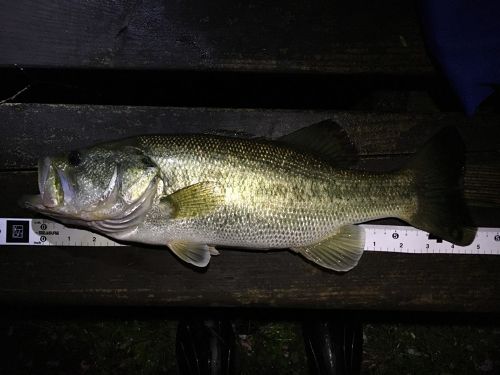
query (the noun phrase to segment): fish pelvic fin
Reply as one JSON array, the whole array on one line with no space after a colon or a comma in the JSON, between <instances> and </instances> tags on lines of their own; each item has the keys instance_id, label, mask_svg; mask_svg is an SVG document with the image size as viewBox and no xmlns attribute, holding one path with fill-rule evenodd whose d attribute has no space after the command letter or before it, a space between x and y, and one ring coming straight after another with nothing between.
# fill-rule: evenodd
<instances>
[{"instance_id":1,"label":"fish pelvic fin","mask_svg":"<svg viewBox=\"0 0 500 375\"><path fill-rule=\"evenodd\" d=\"M322 267L336 271L343 272L349 271L357 265L363 253L365 242L365 233L363 228L355 225L347 225L340 227L336 234L316 243L308 246L292 248L292 250L296 251L309 260Z\"/></svg>"},{"instance_id":2,"label":"fish pelvic fin","mask_svg":"<svg viewBox=\"0 0 500 375\"><path fill-rule=\"evenodd\" d=\"M211 247L205 244L188 242L189 241L172 241L167 244L168 246L174 253L176 255L185 262L193 265L199 267L206 267L210 260L212 251L213 251Z\"/></svg>"},{"instance_id":3,"label":"fish pelvic fin","mask_svg":"<svg viewBox=\"0 0 500 375\"><path fill-rule=\"evenodd\" d=\"M464 200L463 181L465 161L465 147L461 137L456 129L452 127L446 127L437 133L409 163L408 168L415 177L415 182L417 194L417 211L408 218L404 218L413 226L431 233L447 241L464 246L469 245L474 239L476 231L473 225Z\"/></svg>"}]
</instances>

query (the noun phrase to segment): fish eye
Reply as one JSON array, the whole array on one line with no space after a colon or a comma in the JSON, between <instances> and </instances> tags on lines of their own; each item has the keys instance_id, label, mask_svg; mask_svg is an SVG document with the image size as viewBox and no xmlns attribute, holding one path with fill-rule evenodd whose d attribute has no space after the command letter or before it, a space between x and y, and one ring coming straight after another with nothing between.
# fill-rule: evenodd
<instances>
[{"instance_id":1,"label":"fish eye","mask_svg":"<svg viewBox=\"0 0 500 375\"><path fill-rule=\"evenodd\" d=\"M68 155L68 161L71 166L75 167L81 164L81 156L79 152L77 151L71 151Z\"/></svg>"}]
</instances>

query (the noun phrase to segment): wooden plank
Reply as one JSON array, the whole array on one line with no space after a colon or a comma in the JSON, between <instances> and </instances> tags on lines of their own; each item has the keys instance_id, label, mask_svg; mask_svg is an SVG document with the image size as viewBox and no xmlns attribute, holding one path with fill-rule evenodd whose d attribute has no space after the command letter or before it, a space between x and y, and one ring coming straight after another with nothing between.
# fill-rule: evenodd
<instances>
[{"instance_id":1,"label":"wooden plank","mask_svg":"<svg viewBox=\"0 0 500 375\"><path fill-rule=\"evenodd\" d=\"M433 133L443 126L456 126L460 129L469 152L477 154L484 153L496 153L500 148L500 116L492 114L478 115L471 119L459 114L425 113L376 113L321 111L234 109L136 107L116 106L24 104L5 104L0 106L0 170L14 170L34 168L40 156L91 145L100 142L140 134L205 132L216 129L235 133L242 132L273 138L325 119L334 119L346 129L362 156L404 155L415 152Z\"/></svg>"},{"instance_id":2,"label":"wooden plank","mask_svg":"<svg viewBox=\"0 0 500 375\"><path fill-rule=\"evenodd\" d=\"M186 267L165 250L138 248L14 248L1 249L0 268L0 301L5 304L70 305L164 306L233 307L275 307L389 310L500 312L498 268L500 264L499 257L484 257L432 255L365 254L358 267L348 274L342 276L321 271L289 252L257 254L226 250L217 259L213 259L207 271L197 272Z\"/></svg>"},{"instance_id":3,"label":"wooden plank","mask_svg":"<svg viewBox=\"0 0 500 375\"><path fill-rule=\"evenodd\" d=\"M0 2L0 66L4 66L82 68L158 69L295 72L414 74L430 74L434 72L425 51L419 27L417 12L412 2L391 0L350 2L346 1L312 2L301 0L272 2L220 0L204 3L188 1L124 0L105 2L95 0L85 1L34 2L26 0Z\"/></svg>"}]
</instances>

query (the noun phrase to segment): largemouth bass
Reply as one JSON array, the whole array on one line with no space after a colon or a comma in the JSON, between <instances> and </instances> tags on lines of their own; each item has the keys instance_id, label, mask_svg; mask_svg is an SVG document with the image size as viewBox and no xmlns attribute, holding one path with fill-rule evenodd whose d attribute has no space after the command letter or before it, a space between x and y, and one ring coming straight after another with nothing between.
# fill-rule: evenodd
<instances>
[{"instance_id":1,"label":"largemouth bass","mask_svg":"<svg viewBox=\"0 0 500 375\"><path fill-rule=\"evenodd\" d=\"M199 267L207 266L211 256L218 254L217 245L250 249L289 249L300 254L317 265L337 271L348 271L358 263L364 248L364 230L355 224L387 217L396 217L458 245L466 245L472 242L475 232L469 225L461 190L464 161L464 146L456 130L447 127L438 134L401 170L388 173L376 173L349 168L353 158L353 147L345 132L334 122L324 121L275 140L243 139L213 135L148 135L107 143L57 156L42 158L39 163L39 195L24 199L24 206L69 224L84 226L118 240L168 246L180 259Z\"/></svg>"}]
</instances>

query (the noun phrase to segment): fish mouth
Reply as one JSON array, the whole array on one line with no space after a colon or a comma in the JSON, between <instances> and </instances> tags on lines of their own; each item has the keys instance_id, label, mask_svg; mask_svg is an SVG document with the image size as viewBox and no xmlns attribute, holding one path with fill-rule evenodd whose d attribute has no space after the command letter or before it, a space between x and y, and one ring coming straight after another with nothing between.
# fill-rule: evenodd
<instances>
[{"instance_id":1,"label":"fish mouth","mask_svg":"<svg viewBox=\"0 0 500 375\"><path fill-rule=\"evenodd\" d=\"M40 194L21 197L20 205L31 210L56 218L64 223L87 226L105 233L114 233L123 232L135 228L142 220L151 207L158 190L159 178L154 176L140 198L131 202L124 202L119 194L121 175L117 166L100 201L80 208L76 194L76 185L72 183L72 178L61 168L58 159L46 157L39 160L38 167L38 185ZM114 212L115 206L120 206L118 211Z\"/></svg>"},{"instance_id":2,"label":"fish mouth","mask_svg":"<svg viewBox=\"0 0 500 375\"><path fill-rule=\"evenodd\" d=\"M58 208L62 206L67 202L71 200L74 195L73 189L66 174L61 169L57 168L53 160L49 157L45 157L40 159L38 163L38 184L40 195L24 196L21 203L24 207L45 213L52 213Z\"/></svg>"}]
</instances>

